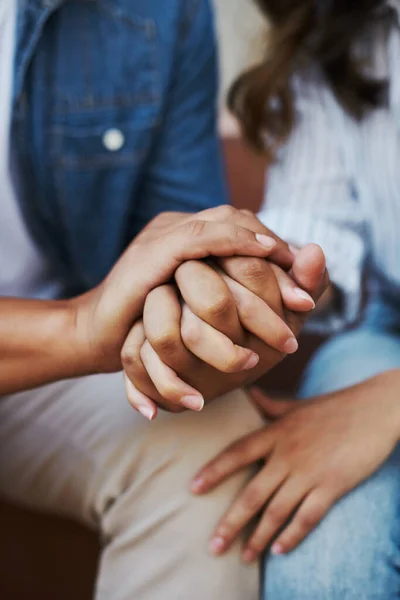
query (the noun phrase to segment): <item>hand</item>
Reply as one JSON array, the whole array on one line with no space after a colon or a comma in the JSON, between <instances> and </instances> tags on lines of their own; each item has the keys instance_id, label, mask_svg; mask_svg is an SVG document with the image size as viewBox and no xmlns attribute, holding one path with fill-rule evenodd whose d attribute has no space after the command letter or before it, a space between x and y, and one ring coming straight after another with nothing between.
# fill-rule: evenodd
<instances>
[{"instance_id":1,"label":"hand","mask_svg":"<svg viewBox=\"0 0 400 600\"><path fill-rule=\"evenodd\" d=\"M136 324L125 344L125 364L127 394L131 405L152 420L157 414L157 404L173 412L179 412L183 407L200 410L205 400L210 400L231 390L254 381L280 361L285 355L297 350L297 343L283 319L287 319L297 334L304 318L299 314L286 314L282 306L282 298L291 309L308 310L314 305L310 297L298 288L294 280L278 268L264 261L231 258L224 261L225 268L237 281L224 274L219 278L213 270L199 262L187 262L178 269L176 277L184 298L193 311L186 306L182 308L173 287L167 286L153 291L145 302L144 321ZM311 245L298 253L293 268L293 276L317 298L327 284L324 256L319 248Z\"/></svg>"},{"instance_id":2,"label":"hand","mask_svg":"<svg viewBox=\"0 0 400 600\"><path fill-rule=\"evenodd\" d=\"M398 400L400 371L392 371L351 388L304 402L286 402L274 401L257 392L257 402L268 418L275 420L271 425L240 440L224 451L201 470L192 483L193 493L205 494L239 469L262 460L264 466L242 492L217 526L210 547L215 554L223 554L242 530L253 518L261 514L254 532L243 549L243 560L251 563L273 542L272 553L282 554L293 550L323 518L335 502L375 472L391 454L399 440L400 428L400 406Z\"/></svg>"},{"instance_id":3,"label":"hand","mask_svg":"<svg viewBox=\"0 0 400 600\"><path fill-rule=\"evenodd\" d=\"M82 340L81 345L87 347L86 355L92 371L108 372L120 370L122 366L121 353L123 345L134 322L141 316L146 297L152 289L170 280L179 265L188 260L210 257L243 256L267 257L276 246L275 242L271 245L271 239L263 235L258 235L238 225L177 215L174 223L171 217L167 223L157 219L135 239L101 285L90 292L75 299L72 303L75 313L75 321L78 338Z\"/></svg>"}]
</instances>

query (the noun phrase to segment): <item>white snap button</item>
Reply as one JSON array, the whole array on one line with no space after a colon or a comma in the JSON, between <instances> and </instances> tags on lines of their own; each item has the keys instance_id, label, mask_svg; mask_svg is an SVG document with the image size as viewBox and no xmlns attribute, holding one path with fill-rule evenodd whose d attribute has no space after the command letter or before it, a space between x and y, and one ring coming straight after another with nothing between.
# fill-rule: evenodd
<instances>
[{"instance_id":1,"label":"white snap button","mask_svg":"<svg viewBox=\"0 0 400 600\"><path fill-rule=\"evenodd\" d=\"M103 143L106 149L112 152L115 152L119 150L123 147L125 141L124 134L118 129L109 129L104 133L103 138Z\"/></svg>"}]
</instances>

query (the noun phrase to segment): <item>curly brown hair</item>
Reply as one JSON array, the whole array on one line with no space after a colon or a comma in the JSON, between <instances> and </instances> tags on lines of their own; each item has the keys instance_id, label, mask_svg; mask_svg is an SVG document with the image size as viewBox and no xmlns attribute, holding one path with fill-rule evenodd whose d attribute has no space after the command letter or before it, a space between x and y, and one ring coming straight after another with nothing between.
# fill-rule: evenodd
<instances>
[{"instance_id":1,"label":"curly brown hair","mask_svg":"<svg viewBox=\"0 0 400 600\"><path fill-rule=\"evenodd\" d=\"M254 0L271 25L266 56L262 63L241 75L233 85L228 95L228 106L239 120L246 138L257 151L265 153L270 160L274 159L276 150L289 136L294 126L296 117L292 87L292 75L311 65L318 65L325 79L346 111L359 120L366 112L382 103L387 83L368 78L354 57L353 48L355 42L368 27L375 24L381 7L385 6L385 0L300 0Z\"/></svg>"}]
</instances>

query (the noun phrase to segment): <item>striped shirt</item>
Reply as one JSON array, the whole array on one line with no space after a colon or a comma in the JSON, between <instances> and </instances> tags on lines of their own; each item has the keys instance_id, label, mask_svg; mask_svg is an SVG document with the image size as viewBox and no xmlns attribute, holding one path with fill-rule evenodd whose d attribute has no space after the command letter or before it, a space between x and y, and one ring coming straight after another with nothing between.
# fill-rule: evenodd
<instances>
[{"instance_id":1,"label":"striped shirt","mask_svg":"<svg viewBox=\"0 0 400 600\"><path fill-rule=\"evenodd\" d=\"M373 42L376 46L374 64L370 66L373 75L389 81L389 100L387 106L371 111L361 122L351 118L339 104L330 89L321 81L295 84L298 118L295 130L279 154L277 163L269 169L266 196L259 217L271 229L284 239L299 247L312 241L321 245L326 255L331 278L343 294L342 313L331 314L323 325L324 329L337 330L355 321L360 316L363 274L366 273L374 288L387 286L400 295L400 0L392 0L388 20L381 20L386 26L378 27ZM321 323L314 322L314 328L321 328Z\"/></svg>"}]
</instances>

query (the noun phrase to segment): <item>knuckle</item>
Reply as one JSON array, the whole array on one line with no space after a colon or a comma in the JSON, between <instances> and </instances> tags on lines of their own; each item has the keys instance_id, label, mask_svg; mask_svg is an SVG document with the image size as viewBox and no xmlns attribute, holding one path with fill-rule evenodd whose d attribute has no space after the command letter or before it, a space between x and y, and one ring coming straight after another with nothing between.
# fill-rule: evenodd
<instances>
[{"instance_id":1,"label":"knuckle","mask_svg":"<svg viewBox=\"0 0 400 600\"><path fill-rule=\"evenodd\" d=\"M315 527L319 520L319 512L314 508L308 510L302 514L298 516L298 522L301 530L306 531Z\"/></svg>"},{"instance_id":2,"label":"knuckle","mask_svg":"<svg viewBox=\"0 0 400 600\"><path fill-rule=\"evenodd\" d=\"M125 370L133 371L137 371L142 368L142 364L140 356L137 347L133 347L128 345L124 346L121 352L121 361L123 366Z\"/></svg>"},{"instance_id":3,"label":"knuckle","mask_svg":"<svg viewBox=\"0 0 400 600\"><path fill-rule=\"evenodd\" d=\"M225 354L225 355L221 363L220 370L227 374L236 372L240 367L243 361L239 359L234 352L229 352Z\"/></svg>"},{"instance_id":4,"label":"knuckle","mask_svg":"<svg viewBox=\"0 0 400 600\"><path fill-rule=\"evenodd\" d=\"M180 336L178 332L172 331L166 331L161 333L160 333L155 337L149 337L149 342L157 354L161 356L172 356L176 354L180 349Z\"/></svg>"},{"instance_id":5,"label":"knuckle","mask_svg":"<svg viewBox=\"0 0 400 600\"><path fill-rule=\"evenodd\" d=\"M268 509L267 510L267 520L273 524L281 524L285 518L284 514L282 510L279 506L270 505Z\"/></svg>"},{"instance_id":6,"label":"knuckle","mask_svg":"<svg viewBox=\"0 0 400 600\"><path fill-rule=\"evenodd\" d=\"M226 293L221 293L213 299L212 303L207 306L204 312L211 317L218 317L226 315L226 313L229 313L232 307L232 300L230 295L227 291Z\"/></svg>"},{"instance_id":7,"label":"knuckle","mask_svg":"<svg viewBox=\"0 0 400 600\"><path fill-rule=\"evenodd\" d=\"M254 280L258 281L266 278L266 273L268 265L263 261L259 259L255 258L251 258L247 259L243 259L239 260L237 264L238 276L245 280Z\"/></svg>"},{"instance_id":8,"label":"knuckle","mask_svg":"<svg viewBox=\"0 0 400 600\"><path fill-rule=\"evenodd\" d=\"M220 207L216 208L216 218L222 220L230 220L237 213L237 209L230 205L221 205Z\"/></svg>"},{"instance_id":9,"label":"knuckle","mask_svg":"<svg viewBox=\"0 0 400 600\"><path fill-rule=\"evenodd\" d=\"M158 390L161 396L167 400L171 400L175 401L179 395L177 388L171 381L163 380L158 385Z\"/></svg>"}]
</instances>

